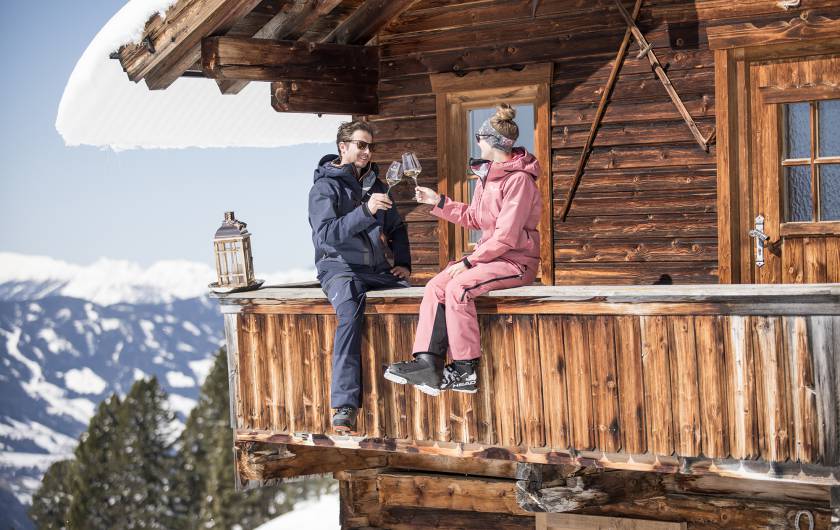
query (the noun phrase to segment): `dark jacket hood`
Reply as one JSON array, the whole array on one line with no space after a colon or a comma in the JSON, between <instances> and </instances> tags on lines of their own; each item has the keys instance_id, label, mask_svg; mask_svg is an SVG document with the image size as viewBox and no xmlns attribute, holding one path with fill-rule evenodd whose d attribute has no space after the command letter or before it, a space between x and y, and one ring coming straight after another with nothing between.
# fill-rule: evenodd
<instances>
[{"instance_id":1,"label":"dark jacket hood","mask_svg":"<svg viewBox=\"0 0 840 530\"><path fill-rule=\"evenodd\" d=\"M371 162L361 170L357 170L353 164L346 164L340 167L333 162L341 158L336 154L327 154L321 158L314 173L314 181L316 182L323 178L345 179L359 182L360 175L365 175L371 171L378 176L378 164Z\"/></svg>"}]
</instances>

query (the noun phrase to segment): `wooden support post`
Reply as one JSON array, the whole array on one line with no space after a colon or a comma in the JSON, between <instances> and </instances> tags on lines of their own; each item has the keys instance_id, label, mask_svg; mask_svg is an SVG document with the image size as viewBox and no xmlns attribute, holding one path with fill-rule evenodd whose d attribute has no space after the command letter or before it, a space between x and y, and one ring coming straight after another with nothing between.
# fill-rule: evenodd
<instances>
[{"instance_id":1,"label":"wooden support post","mask_svg":"<svg viewBox=\"0 0 840 530\"><path fill-rule=\"evenodd\" d=\"M606 109L607 104L615 84L630 42L631 30L627 28L609 76L602 94L586 141L583 148L565 201L560 214L561 221L565 221L571 206L572 201L578 187L592 148L596 134ZM632 16L634 20L640 11L642 0L636 0Z\"/></svg>"},{"instance_id":2,"label":"wooden support post","mask_svg":"<svg viewBox=\"0 0 840 530\"><path fill-rule=\"evenodd\" d=\"M652 48L636 25L633 17L628 13L619 0L615 0L618 9L628 26L641 50L639 56L646 55L657 76L662 83L671 99L688 126L698 144L707 152L709 151L709 145L713 141L715 134L714 130L709 137L705 139L671 83L661 64L652 49Z\"/></svg>"}]
</instances>

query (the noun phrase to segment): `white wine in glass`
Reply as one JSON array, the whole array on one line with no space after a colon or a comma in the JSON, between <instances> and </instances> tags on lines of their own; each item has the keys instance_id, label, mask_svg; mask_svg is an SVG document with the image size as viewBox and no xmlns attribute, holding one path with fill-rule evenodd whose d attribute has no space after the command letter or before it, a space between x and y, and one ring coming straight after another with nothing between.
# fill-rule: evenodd
<instances>
[{"instance_id":1,"label":"white wine in glass","mask_svg":"<svg viewBox=\"0 0 840 530\"><path fill-rule=\"evenodd\" d=\"M417 179L423 169L416 156L413 152L407 152L402 155L402 161L403 173L413 179L417 188L418 183Z\"/></svg>"},{"instance_id":2,"label":"white wine in glass","mask_svg":"<svg viewBox=\"0 0 840 530\"><path fill-rule=\"evenodd\" d=\"M388 187L387 193L390 193L390 189L401 182L403 173L402 168L402 164L397 161L393 161L390 165L387 171L386 176L386 180Z\"/></svg>"}]
</instances>

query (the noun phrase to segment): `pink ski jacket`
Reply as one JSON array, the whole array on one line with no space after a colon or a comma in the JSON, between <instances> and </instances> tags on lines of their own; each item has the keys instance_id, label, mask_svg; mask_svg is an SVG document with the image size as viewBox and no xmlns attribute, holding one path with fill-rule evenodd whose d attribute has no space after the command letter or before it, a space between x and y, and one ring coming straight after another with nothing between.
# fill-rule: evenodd
<instances>
[{"instance_id":1,"label":"pink ski jacket","mask_svg":"<svg viewBox=\"0 0 840 530\"><path fill-rule=\"evenodd\" d=\"M482 236L468 262L472 265L500 260L511 262L523 269L535 270L540 257L540 241L537 229L543 206L536 180L541 172L538 160L523 148L519 147L512 150L513 158L506 162L492 163L486 177L477 182L471 204L460 203L445 197L430 211L433 215L468 228L482 231Z\"/></svg>"}]
</instances>

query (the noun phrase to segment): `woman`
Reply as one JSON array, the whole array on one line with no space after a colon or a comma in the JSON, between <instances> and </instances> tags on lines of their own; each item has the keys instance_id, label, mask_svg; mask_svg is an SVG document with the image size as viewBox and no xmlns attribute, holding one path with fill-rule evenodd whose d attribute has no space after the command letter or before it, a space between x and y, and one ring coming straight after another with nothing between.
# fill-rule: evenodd
<instances>
[{"instance_id":1,"label":"woman","mask_svg":"<svg viewBox=\"0 0 840 530\"><path fill-rule=\"evenodd\" d=\"M540 163L522 147L512 147L519 135L518 125L514 122L515 110L506 104L500 104L495 115L483 123L475 136L483 159L470 161L471 170L479 177L470 205L453 201L429 188L417 187L415 199L419 202L434 205L431 211L433 215L468 228L482 231L482 236L471 256L452 263L425 286L411 361L391 364L385 372L386 379L397 383L414 385L427 394L436 395L446 389L470 393L477 392L477 365L481 354L478 321L474 302L475 298L492 290L515 287L532 283L537 273L540 246L537 228L543 204L535 181L540 173ZM448 350L454 362L444 366Z\"/></svg>"}]
</instances>

